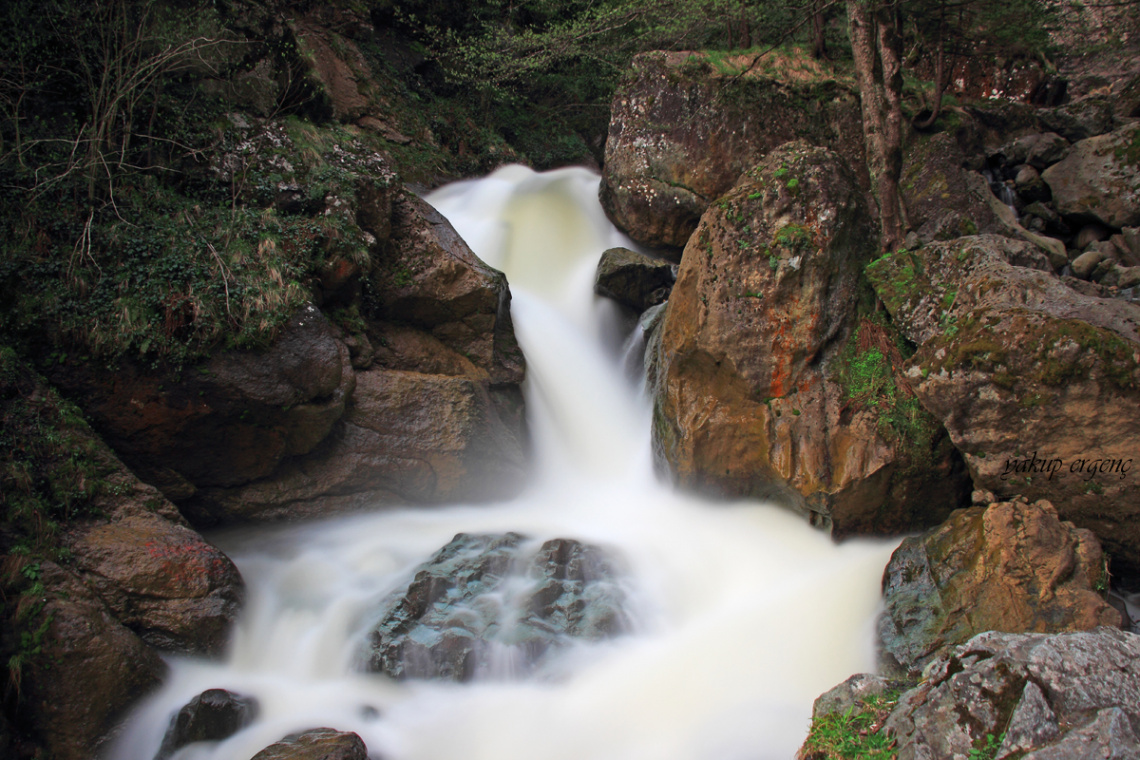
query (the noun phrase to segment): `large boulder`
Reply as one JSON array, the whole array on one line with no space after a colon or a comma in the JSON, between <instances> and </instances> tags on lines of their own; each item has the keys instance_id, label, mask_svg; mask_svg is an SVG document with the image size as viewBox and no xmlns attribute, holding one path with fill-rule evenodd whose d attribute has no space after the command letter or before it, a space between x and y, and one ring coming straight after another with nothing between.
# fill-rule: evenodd
<instances>
[{"instance_id":1,"label":"large boulder","mask_svg":"<svg viewBox=\"0 0 1140 760\"><path fill-rule=\"evenodd\" d=\"M1062 518L1095 532L1120 568L1140 569L1140 526L1135 518L1140 505L1135 454L1140 438L1140 305L1083 294L1050 273L1042 255L1027 244L996 236L978 236L929 245L922 249L885 256L868 267L868 275L899 328L919 349L908 361L906 371L923 406L941 419L966 463L976 487L1006 497L1021 493L1031 500L1046 499L1055 504Z\"/></svg>"},{"instance_id":2,"label":"large boulder","mask_svg":"<svg viewBox=\"0 0 1140 760\"><path fill-rule=\"evenodd\" d=\"M407 194L396 200L389 243L368 274L364 325L357 334L345 336L343 360L357 363L342 370L352 377L351 405L334 432L308 455L282 462L270 475L236 487L207 487L180 505L197 525L316 516L383 503L433 503L510 497L521 488L525 474L526 436L521 386L526 366L510 318L510 292L503 274L481 262L444 218L420 199Z\"/></svg>"},{"instance_id":3,"label":"large boulder","mask_svg":"<svg viewBox=\"0 0 1140 760\"><path fill-rule=\"evenodd\" d=\"M994 214L987 199L992 193L981 175L967 168L968 156L951 134L944 132L930 135L914 132L909 137L905 147L900 187L907 211L909 224L923 242L950 239L982 232L999 232L1002 228L1001 222Z\"/></svg>"},{"instance_id":4,"label":"large boulder","mask_svg":"<svg viewBox=\"0 0 1140 760\"><path fill-rule=\"evenodd\" d=\"M69 364L49 370L51 380L80 403L104 438L133 469L176 501L191 496L198 487L236 486L270 474L284 458L309 452L326 436L343 413L354 382L348 351L338 339L336 330L316 308L309 305L292 318L273 345L262 351L224 351L201 365L176 374L149 371L127 362L114 373L92 364Z\"/></svg>"},{"instance_id":5,"label":"large boulder","mask_svg":"<svg viewBox=\"0 0 1140 760\"><path fill-rule=\"evenodd\" d=\"M39 599L28 604L32 611L25 613L24 628L29 637L20 643L18 659L9 660L8 669L19 685L18 723L40 742L50 757L60 760L88 760L108 740L110 733L132 703L160 684L167 668L157 653L120 622L79 578L55 564L44 561L32 565L42 586Z\"/></svg>"},{"instance_id":6,"label":"large boulder","mask_svg":"<svg viewBox=\"0 0 1140 760\"><path fill-rule=\"evenodd\" d=\"M878 626L881 660L887 673L915 677L941 649L963 643L982 631L1054 633L1090 629L1103 625L1120 626L1120 614L1103 599L1108 579L1106 560L1094 535L1060 520L1053 505L1044 500L1031 504L1017 501L994 503L954 512L945 523L916 537L906 538L894 553L883 575L884 611Z\"/></svg>"},{"instance_id":7,"label":"large boulder","mask_svg":"<svg viewBox=\"0 0 1140 760\"><path fill-rule=\"evenodd\" d=\"M738 177L781 143L798 138L834 148L854 166L863 166L863 142L857 95L851 87L827 77L814 61L796 61L794 66L763 65L742 76L734 76L752 60L747 55L715 62L706 54L685 52L655 52L638 55L614 95L601 189L602 204L610 218L634 240L650 247L683 247L707 207L734 185Z\"/></svg>"},{"instance_id":8,"label":"large boulder","mask_svg":"<svg viewBox=\"0 0 1140 760\"><path fill-rule=\"evenodd\" d=\"M367 668L397 678L439 678L464 681L481 676L519 675L533 670L548 652L579 640L596 640L619 634L624 626L624 594L617 582L612 561L600 548L573 540L555 539L545 542L532 554L523 535L509 533L500 535L459 535L416 570L409 586L387 601L380 620L371 633Z\"/></svg>"},{"instance_id":9,"label":"large boulder","mask_svg":"<svg viewBox=\"0 0 1140 760\"><path fill-rule=\"evenodd\" d=\"M1128 124L1108 134L1090 138L1076 143L1066 158L1045 170L1042 177L1051 189L1055 206L1061 214L1098 221L1115 228L1137 226L1140 222L1140 124Z\"/></svg>"},{"instance_id":10,"label":"large boulder","mask_svg":"<svg viewBox=\"0 0 1140 760\"><path fill-rule=\"evenodd\" d=\"M1054 635L1035 633L1018 634L990 632L980 634L932 665L923 683L904 694L886 722L885 730L894 736L899 760L966 757L990 745L993 758L1021 757L1034 760L1059 760L1073 758L1140 758L1140 636L1108 627L1092 631Z\"/></svg>"},{"instance_id":11,"label":"large boulder","mask_svg":"<svg viewBox=\"0 0 1140 760\"><path fill-rule=\"evenodd\" d=\"M409 325L427 332L447 347L470 360L494 386L516 386L524 379L525 363L514 334L510 310L511 297L505 276L479 259L442 215L418 197L407 194L397 200L394 209L391 245L371 272L376 301L372 311L379 319Z\"/></svg>"},{"instance_id":12,"label":"large boulder","mask_svg":"<svg viewBox=\"0 0 1140 760\"><path fill-rule=\"evenodd\" d=\"M9 704L17 710L23 738L56 758L87 758L102 744L124 710L159 681L166 669L154 648L181 653L218 654L225 642L245 589L234 563L188 528L178 510L153 487L139 481L92 431L74 406L64 400L10 350L0 347L0 515L0 552L8 557L0 588L6 603L0 610L0 653L21 696ZM55 558L68 558L65 568Z\"/></svg>"},{"instance_id":13,"label":"large boulder","mask_svg":"<svg viewBox=\"0 0 1140 760\"><path fill-rule=\"evenodd\" d=\"M524 478L525 455L519 418L503 414L503 405L483 383L470 377L377 368L357 373L357 388L351 410L336 434L312 456L290 463L274 476L237 489L206 489L183 507L195 522L208 524L304 517L362 508L379 503L436 503L446 501L505 498L516 492Z\"/></svg>"},{"instance_id":14,"label":"large boulder","mask_svg":"<svg viewBox=\"0 0 1140 760\"><path fill-rule=\"evenodd\" d=\"M944 433L921 409L895 369L903 360L889 325L856 315L862 268L876 252L876 236L858 184L840 157L825 149L792 142L771 153L707 211L684 252L678 278L656 338L654 440L658 453L682 486L734 496L747 495L778 500L803 511L838 535L857 532L903 530L936 523L968 499L968 486Z\"/></svg>"},{"instance_id":15,"label":"large boulder","mask_svg":"<svg viewBox=\"0 0 1140 760\"><path fill-rule=\"evenodd\" d=\"M76 528L67 542L86 581L121 622L139 634L150 645L165 651L216 655L223 650L245 594L242 580L231 560L191 529L152 513L118 515L112 521L88 523Z\"/></svg>"}]
</instances>

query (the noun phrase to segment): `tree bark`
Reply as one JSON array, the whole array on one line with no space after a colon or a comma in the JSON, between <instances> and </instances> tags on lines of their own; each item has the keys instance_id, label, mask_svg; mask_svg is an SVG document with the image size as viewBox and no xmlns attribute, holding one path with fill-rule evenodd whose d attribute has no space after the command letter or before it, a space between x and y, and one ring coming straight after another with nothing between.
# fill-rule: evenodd
<instances>
[{"instance_id":1,"label":"tree bark","mask_svg":"<svg viewBox=\"0 0 1140 760\"><path fill-rule=\"evenodd\" d=\"M902 108L901 39L896 27L896 8L894 2L879 0L846 0L850 35L856 79L860 95L866 153L874 194L879 207L882 249L887 251L896 249L903 239L903 212L899 190L902 162Z\"/></svg>"}]
</instances>

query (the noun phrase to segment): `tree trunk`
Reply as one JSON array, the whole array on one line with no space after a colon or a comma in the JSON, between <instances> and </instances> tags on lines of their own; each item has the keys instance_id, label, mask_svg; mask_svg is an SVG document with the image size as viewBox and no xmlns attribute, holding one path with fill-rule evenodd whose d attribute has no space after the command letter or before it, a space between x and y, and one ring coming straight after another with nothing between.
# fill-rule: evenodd
<instances>
[{"instance_id":1,"label":"tree trunk","mask_svg":"<svg viewBox=\"0 0 1140 760\"><path fill-rule=\"evenodd\" d=\"M901 39L897 31L894 4L877 0L846 0L848 19L856 79L860 95L867 163L870 171L873 192L879 207L882 249L887 251L896 249L903 239L903 213L899 190L902 162L902 110Z\"/></svg>"},{"instance_id":2,"label":"tree trunk","mask_svg":"<svg viewBox=\"0 0 1140 760\"><path fill-rule=\"evenodd\" d=\"M826 48L826 43L825 30L826 20L824 11L820 10L815 10L812 15L813 39L813 58L820 60L827 60L828 56Z\"/></svg>"}]
</instances>

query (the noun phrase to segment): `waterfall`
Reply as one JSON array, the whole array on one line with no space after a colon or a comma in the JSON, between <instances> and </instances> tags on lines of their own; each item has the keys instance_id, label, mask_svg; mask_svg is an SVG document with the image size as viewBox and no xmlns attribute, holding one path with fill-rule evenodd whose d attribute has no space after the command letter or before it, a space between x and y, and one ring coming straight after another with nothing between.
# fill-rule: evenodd
<instances>
[{"instance_id":1,"label":"waterfall","mask_svg":"<svg viewBox=\"0 0 1140 760\"><path fill-rule=\"evenodd\" d=\"M604 248L627 243L606 220L597 202L598 177L580 168L537 174L521 167L507 167L484 179L449 185L428 197L484 260L508 274L516 331L528 361L527 402L535 449L535 477L520 498L499 504L391 509L297 525L253 527L211 536L237 563L248 585L248 597L226 657L215 661L173 657L167 684L135 709L109 760L152 760L173 713L205 688L224 688L257 698L261 710L255 723L222 743L190 745L174 756L179 760L245 760L287 734L322 726L357 732L373 757L388 760L604 760L791 759L807 731L813 698L853 673L874 670L873 632L881 575L895 541L853 540L837 546L788 510L757 502L715 503L674 491L655 478L651 454L649 401L622 366L620 323L610 305L592 295L593 271ZM482 533L517 531L537 541L563 536L599 544L620 560L631 625L623 635L566 649L526 678L492 677L467 683L393 680L359 670L362 646L381 600L408 582L412 570L459 532Z\"/></svg>"}]
</instances>

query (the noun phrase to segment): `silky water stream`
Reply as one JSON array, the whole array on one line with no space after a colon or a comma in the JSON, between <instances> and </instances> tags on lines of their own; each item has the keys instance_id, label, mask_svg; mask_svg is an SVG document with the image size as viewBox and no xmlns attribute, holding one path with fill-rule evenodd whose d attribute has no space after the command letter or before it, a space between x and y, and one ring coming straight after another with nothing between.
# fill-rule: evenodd
<instances>
[{"instance_id":1,"label":"silky water stream","mask_svg":"<svg viewBox=\"0 0 1140 760\"><path fill-rule=\"evenodd\" d=\"M655 477L651 454L649 405L642 390L621 372L614 314L591 293L594 270L604 248L628 243L606 220L597 202L598 177L578 168L540 174L509 166L484 179L449 185L428 197L486 262L506 272L512 289L515 328L528 361L527 404L536 458L533 479L521 497L503 504L395 509L298 525L250 529L212 537L234 559L248 584L248 598L226 657L217 661L174 658L166 685L137 708L111 756L112 760L152 760L173 713L203 689L221 688L256 697L261 708L254 724L221 743L189 745L177 760L245 760L287 734L321 726L357 732L373 757L391 760L677 760L790 759L807 731L813 698L849 675L874 669L873 630L882 571L895 542L852 540L838 546L787 510L756 502L714 503L676 492ZM516 531L536 540L574 538L601 545L620 560L631 625L624 635L562 651L525 679L492 675L467 683L393 680L360 671L361 652L381 600L408 583L412 570L459 532L482 533Z\"/></svg>"}]
</instances>

